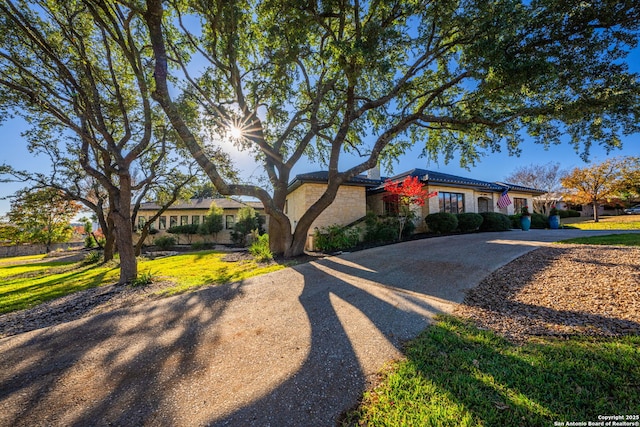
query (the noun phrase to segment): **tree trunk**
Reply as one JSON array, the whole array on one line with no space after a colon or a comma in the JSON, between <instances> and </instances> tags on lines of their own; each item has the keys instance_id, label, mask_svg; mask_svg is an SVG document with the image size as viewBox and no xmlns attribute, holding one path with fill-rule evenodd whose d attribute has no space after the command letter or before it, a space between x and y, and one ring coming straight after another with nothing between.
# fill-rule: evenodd
<instances>
[{"instance_id":1,"label":"tree trunk","mask_svg":"<svg viewBox=\"0 0 640 427\"><path fill-rule=\"evenodd\" d=\"M593 203L594 217L594 222L599 222L598 204L595 200Z\"/></svg>"},{"instance_id":2,"label":"tree trunk","mask_svg":"<svg viewBox=\"0 0 640 427\"><path fill-rule=\"evenodd\" d=\"M107 229L103 228L103 233L105 237L105 240L103 256L105 263L114 259L114 255L116 251L116 239L114 227L114 222L111 216L110 212L105 224L107 224L106 228Z\"/></svg>"},{"instance_id":3,"label":"tree trunk","mask_svg":"<svg viewBox=\"0 0 640 427\"><path fill-rule=\"evenodd\" d=\"M322 196L312 205L309 208L300 219L297 224L293 235L293 239L288 249L285 253L285 257L292 257L302 255L304 252L304 247L306 243L308 234L312 224L318 217L335 199L340 183L335 182L328 186Z\"/></svg>"},{"instance_id":4,"label":"tree trunk","mask_svg":"<svg viewBox=\"0 0 640 427\"><path fill-rule=\"evenodd\" d=\"M120 191L112 197L115 205L111 212L115 233L115 238L120 258L120 276L119 283L128 283L137 278L137 262L133 242L133 233L131 217L131 180L129 174L121 174L119 178L120 184Z\"/></svg>"},{"instance_id":5,"label":"tree trunk","mask_svg":"<svg viewBox=\"0 0 640 427\"><path fill-rule=\"evenodd\" d=\"M271 252L275 255L283 255L288 258L288 251L291 245L292 240L291 225L288 219L278 221L277 216L271 216L269 224L269 244Z\"/></svg>"}]
</instances>

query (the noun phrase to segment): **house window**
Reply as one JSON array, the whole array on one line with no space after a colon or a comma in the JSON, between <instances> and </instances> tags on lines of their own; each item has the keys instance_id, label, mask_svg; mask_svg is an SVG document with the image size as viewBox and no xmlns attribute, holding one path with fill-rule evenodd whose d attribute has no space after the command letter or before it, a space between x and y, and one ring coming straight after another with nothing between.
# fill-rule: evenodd
<instances>
[{"instance_id":1,"label":"house window","mask_svg":"<svg viewBox=\"0 0 640 427\"><path fill-rule=\"evenodd\" d=\"M146 221L146 218L143 216L139 216L138 219L138 229L142 229L145 225Z\"/></svg>"},{"instance_id":2,"label":"house window","mask_svg":"<svg viewBox=\"0 0 640 427\"><path fill-rule=\"evenodd\" d=\"M181 226L189 224L188 223L188 215L183 215L181 216L180 217L180 224Z\"/></svg>"},{"instance_id":3,"label":"house window","mask_svg":"<svg viewBox=\"0 0 640 427\"><path fill-rule=\"evenodd\" d=\"M464 194L460 193L438 192L439 200L439 212L445 212L454 214L463 213L464 211Z\"/></svg>"},{"instance_id":4,"label":"house window","mask_svg":"<svg viewBox=\"0 0 640 427\"><path fill-rule=\"evenodd\" d=\"M390 215L394 216L398 215L399 211L399 199L397 194L388 194L383 197L383 211L385 215Z\"/></svg>"},{"instance_id":5,"label":"house window","mask_svg":"<svg viewBox=\"0 0 640 427\"><path fill-rule=\"evenodd\" d=\"M176 216L170 216L170 220L169 225L170 228L177 226L178 217Z\"/></svg>"},{"instance_id":6,"label":"house window","mask_svg":"<svg viewBox=\"0 0 640 427\"><path fill-rule=\"evenodd\" d=\"M225 219L226 223L226 229L233 229L235 223L235 219L234 215L226 215Z\"/></svg>"},{"instance_id":7,"label":"house window","mask_svg":"<svg viewBox=\"0 0 640 427\"><path fill-rule=\"evenodd\" d=\"M193 215L192 218L192 224L197 225L200 223L200 216L198 215Z\"/></svg>"},{"instance_id":8,"label":"house window","mask_svg":"<svg viewBox=\"0 0 640 427\"><path fill-rule=\"evenodd\" d=\"M522 208L526 206L528 206L526 198L520 198L514 197L513 201L514 205L514 210L516 213L520 213Z\"/></svg>"},{"instance_id":9,"label":"house window","mask_svg":"<svg viewBox=\"0 0 640 427\"><path fill-rule=\"evenodd\" d=\"M166 216L161 216L159 219L159 227L158 225L159 230L164 230L167 228L166 225Z\"/></svg>"}]
</instances>

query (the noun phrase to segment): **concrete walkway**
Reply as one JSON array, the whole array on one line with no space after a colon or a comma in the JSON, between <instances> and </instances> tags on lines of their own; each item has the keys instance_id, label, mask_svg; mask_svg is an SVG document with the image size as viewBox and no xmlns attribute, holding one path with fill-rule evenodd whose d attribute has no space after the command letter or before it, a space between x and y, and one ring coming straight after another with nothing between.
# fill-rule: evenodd
<instances>
[{"instance_id":1,"label":"concrete walkway","mask_svg":"<svg viewBox=\"0 0 640 427\"><path fill-rule=\"evenodd\" d=\"M333 257L229 285L144 304L0 340L0 425L47 425L262 426L333 426L341 413L354 405L372 378L388 362L401 356L402 344L427 327L435 313L448 312L463 299L466 290L478 284L488 274L524 253L553 241L572 237L611 233L574 230L534 230L462 235L420 240Z\"/></svg>"}]
</instances>

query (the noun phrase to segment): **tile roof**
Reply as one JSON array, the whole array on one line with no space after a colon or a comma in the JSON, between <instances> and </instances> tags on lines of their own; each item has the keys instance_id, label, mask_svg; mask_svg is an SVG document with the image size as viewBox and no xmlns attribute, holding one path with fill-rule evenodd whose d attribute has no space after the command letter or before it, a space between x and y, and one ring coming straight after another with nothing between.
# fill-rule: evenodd
<instances>
[{"instance_id":1,"label":"tile roof","mask_svg":"<svg viewBox=\"0 0 640 427\"><path fill-rule=\"evenodd\" d=\"M230 198L205 198L201 199L192 199L185 201L179 201L170 206L167 210L208 210L210 207L212 202L215 202L217 206L223 209L239 209L243 207L249 206L255 209L263 209L263 206L261 202L247 201L243 201ZM153 202L147 202L140 205L140 211L154 211L160 209L159 205Z\"/></svg>"},{"instance_id":2,"label":"tile roof","mask_svg":"<svg viewBox=\"0 0 640 427\"><path fill-rule=\"evenodd\" d=\"M418 177L422 182L426 182L434 184L441 184L468 187L480 188L487 191L502 192L507 188L510 190L542 194L546 191L502 182L490 182L469 178L423 169L417 168L391 177L384 177L380 180L383 182L388 179L392 181L399 181L404 179L409 176L414 177ZM372 191L379 191L383 189L383 184L381 184Z\"/></svg>"},{"instance_id":3,"label":"tile roof","mask_svg":"<svg viewBox=\"0 0 640 427\"><path fill-rule=\"evenodd\" d=\"M289 183L288 190L290 192L305 182L313 182L326 183L328 180L329 171L316 171L313 172L296 175L293 180ZM345 185L352 185L370 187L374 187L380 185L381 181L367 178L366 175L357 175L349 180Z\"/></svg>"}]
</instances>

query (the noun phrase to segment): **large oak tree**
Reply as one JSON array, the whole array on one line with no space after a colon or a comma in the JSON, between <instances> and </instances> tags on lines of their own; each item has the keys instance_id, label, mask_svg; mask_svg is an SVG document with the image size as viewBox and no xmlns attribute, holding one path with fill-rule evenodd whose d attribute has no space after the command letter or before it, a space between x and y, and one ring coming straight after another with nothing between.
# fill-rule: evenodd
<instances>
[{"instance_id":1,"label":"large oak tree","mask_svg":"<svg viewBox=\"0 0 640 427\"><path fill-rule=\"evenodd\" d=\"M384 1L242 1L210 0L176 1L146 0L146 4L126 3L144 16L153 49L155 87L152 92L184 143L220 193L258 197L270 216L271 251L293 256L302 252L311 223L334 200L339 186L383 160L388 161L417 143L423 146L425 157L459 158L463 164L474 163L483 153L505 148L515 154L525 132L542 144L571 143L586 156L592 143L618 148L620 135L638 131L639 93L638 75L630 73L624 59L629 49L637 45L640 10L634 0L587 2L574 0L494 1L412 0ZM225 180L197 137L201 130L190 126L178 106L187 104L210 119L207 126L245 150L251 151L262 164L269 185L237 184ZM324 164L329 171L327 189L293 227L283 210L292 168L304 156ZM360 162L353 166L344 167L344 153L360 155ZM183 90L180 105L172 89L177 86Z\"/></svg>"},{"instance_id":2,"label":"large oak tree","mask_svg":"<svg viewBox=\"0 0 640 427\"><path fill-rule=\"evenodd\" d=\"M95 212L107 237L106 258L110 256L115 246L120 254L120 283L129 282L137 276L136 248L133 243L133 218L141 200L152 192L159 195L158 185L172 183L163 189L167 204L181 193L173 190L193 179L193 173L181 175L180 161L173 161L168 156L171 141L176 139L162 112L151 99L150 86L153 70L147 63L148 37L132 11L113 2L91 1L44 1L1 0L0 9L0 110L22 116L30 126L25 136L32 152L48 155L51 160L51 174L16 171L5 165L3 171L29 180L37 185L55 188L80 201ZM225 162L224 155L210 152L220 166Z\"/></svg>"}]
</instances>

